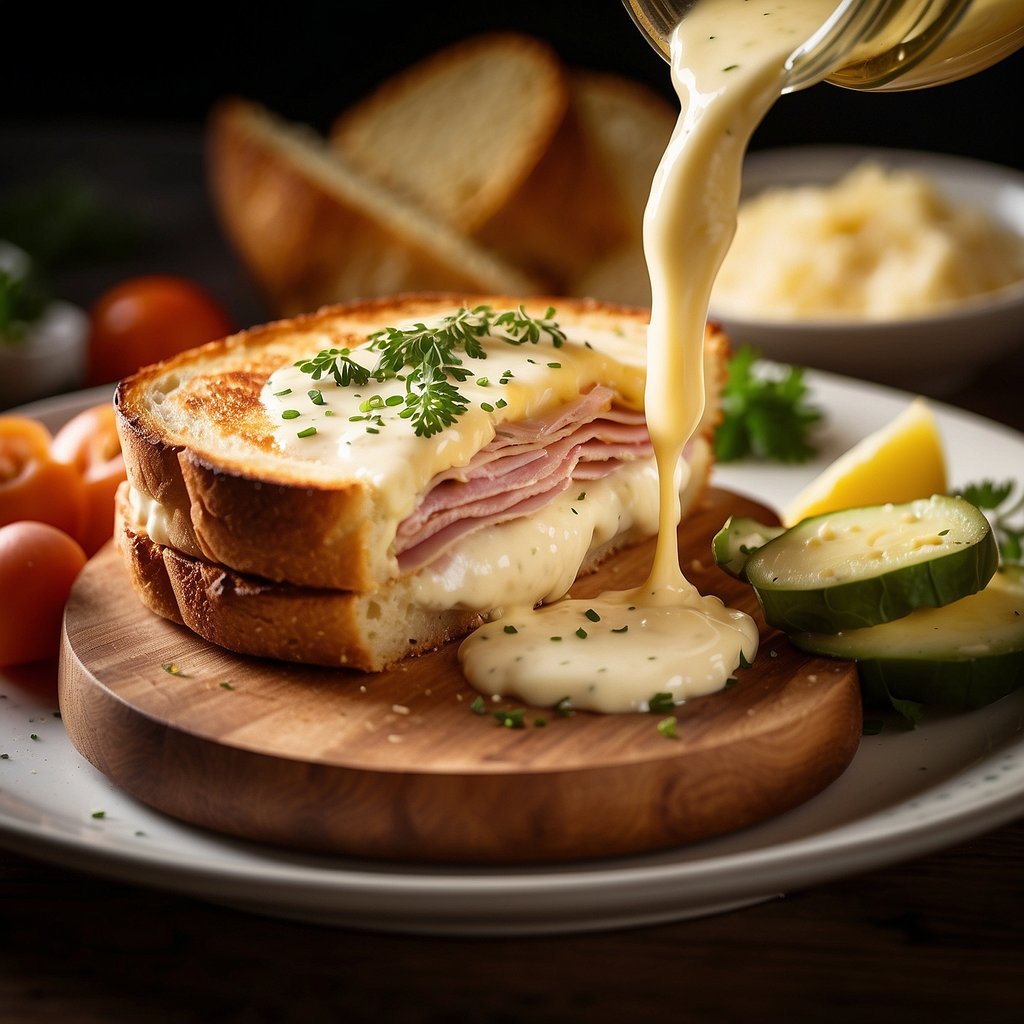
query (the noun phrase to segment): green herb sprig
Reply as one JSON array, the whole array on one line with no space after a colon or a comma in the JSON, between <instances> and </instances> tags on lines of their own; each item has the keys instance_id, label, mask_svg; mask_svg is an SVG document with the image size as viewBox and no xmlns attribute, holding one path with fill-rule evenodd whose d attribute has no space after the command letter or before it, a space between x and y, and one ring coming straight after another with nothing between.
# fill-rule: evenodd
<instances>
[{"instance_id":1,"label":"green herb sprig","mask_svg":"<svg viewBox=\"0 0 1024 1024\"><path fill-rule=\"evenodd\" d=\"M17 276L0 269L0 344L17 344L25 338L32 324L41 317L50 300L50 295L35 275Z\"/></svg>"},{"instance_id":2,"label":"green herb sprig","mask_svg":"<svg viewBox=\"0 0 1024 1024\"><path fill-rule=\"evenodd\" d=\"M1016 484L1012 479L999 482L988 479L966 485L955 493L985 512L990 522L999 548L1001 559L1004 563L1024 563L1024 520L1018 525L1012 525L1012 518L1024 512L1024 490L1015 500L1011 500Z\"/></svg>"},{"instance_id":3,"label":"green herb sprig","mask_svg":"<svg viewBox=\"0 0 1024 1024\"><path fill-rule=\"evenodd\" d=\"M482 338L495 335L511 345L538 344L546 338L557 349L565 342L565 334L554 320L555 309L550 306L543 317L530 317L523 306L497 314L489 305L479 305L471 309L464 308L444 317L435 327L418 322L407 328L387 327L368 336L369 350L378 355L374 368L368 368L355 361L347 348L323 349L315 356L294 363L316 381L330 375L339 386L364 385L373 379L379 382L395 379L405 382L404 408L397 415L410 422L417 436L429 437L452 425L468 408L468 400L456 386L475 374L463 360L488 358ZM511 375L507 370L499 383L507 383Z\"/></svg>"},{"instance_id":4,"label":"green herb sprig","mask_svg":"<svg viewBox=\"0 0 1024 1024\"><path fill-rule=\"evenodd\" d=\"M332 348L322 350L314 357L298 361L294 364L303 372L309 374L313 380L319 381L326 375L333 377L338 386L348 386L352 384L362 387L369 382L371 374L368 369L351 358L351 351L347 348Z\"/></svg>"},{"instance_id":5,"label":"green herb sprig","mask_svg":"<svg viewBox=\"0 0 1024 1024\"><path fill-rule=\"evenodd\" d=\"M400 418L410 420L417 436L429 437L452 425L466 410L469 401L447 377L447 373L454 369L424 363L407 375L405 406L399 414ZM456 375L456 380L461 381L466 377ZM462 373L462 369L458 367L458 373Z\"/></svg>"},{"instance_id":6,"label":"green herb sprig","mask_svg":"<svg viewBox=\"0 0 1024 1024\"><path fill-rule=\"evenodd\" d=\"M661 714L671 711L675 707L675 702L671 694L667 692L657 692L648 700L648 709L650 713Z\"/></svg>"},{"instance_id":7,"label":"green herb sprig","mask_svg":"<svg viewBox=\"0 0 1024 1024\"><path fill-rule=\"evenodd\" d=\"M744 345L737 350L727 364L728 378L721 392L723 417L716 430L714 444L716 457L721 463L735 461L746 457L788 463L803 462L812 457L816 450L810 438L812 429L822 418L822 412L806 402L808 392L802 367L783 367L781 374L768 374L759 369L760 355L752 346Z\"/></svg>"}]
</instances>

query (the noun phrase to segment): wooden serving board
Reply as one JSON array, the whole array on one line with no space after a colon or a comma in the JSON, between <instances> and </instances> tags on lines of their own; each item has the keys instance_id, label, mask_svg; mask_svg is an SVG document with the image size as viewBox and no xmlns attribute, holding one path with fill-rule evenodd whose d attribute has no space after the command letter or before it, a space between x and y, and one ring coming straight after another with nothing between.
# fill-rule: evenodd
<instances>
[{"instance_id":1,"label":"wooden serving board","mask_svg":"<svg viewBox=\"0 0 1024 1024\"><path fill-rule=\"evenodd\" d=\"M109 546L84 568L68 603L60 668L60 702L64 724L78 751L132 796L174 817L234 836L296 848L377 858L480 863L546 862L656 850L732 831L787 810L816 794L842 773L858 746L862 725L859 689L853 664L804 656L775 631L765 629L751 591L713 566L709 539L731 513L771 517L769 510L738 496L714 489L681 529L681 563L697 589L755 614L762 627L762 645L753 667L738 672L735 686L676 708L677 738L666 738L656 727L662 715L578 713L562 718L550 709L527 708L522 729L501 725L490 710L523 706L504 701L481 715L470 709L476 693L459 673L455 644L379 675L285 664L234 655L149 612L137 601L115 549ZM588 596L642 582L651 564L653 544L624 552L577 586L574 594Z\"/></svg>"}]
</instances>

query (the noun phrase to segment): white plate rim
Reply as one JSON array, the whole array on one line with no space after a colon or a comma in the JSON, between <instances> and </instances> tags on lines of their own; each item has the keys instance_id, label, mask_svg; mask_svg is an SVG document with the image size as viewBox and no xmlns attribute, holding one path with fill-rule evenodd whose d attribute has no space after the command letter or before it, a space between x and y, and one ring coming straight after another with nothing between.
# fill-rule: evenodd
<instances>
[{"instance_id":1,"label":"white plate rim","mask_svg":"<svg viewBox=\"0 0 1024 1024\"><path fill-rule=\"evenodd\" d=\"M668 855L564 866L519 869L401 866L333 860L301 860L283 853L224 840L225 857L202 859L184 857L185 840L179 848L124 842L111 833L104 842L84 835L64 835L46 822L46 806L35 824L20 820L3 808L3 780L0 776L0 846L67 867L274 915L335 925L412 933L481 935L548 934L631 926L713 913L936 850L1007 823L1024 814L1024 772L1007 772L998 786L980 786L972 802L934 800L914 813L891 807L816 834L740 853L714 853L715 842L701 846L710 856ZM878 416L885 418L912 397L902 391L808 370L810 390L833 409L840 400L857 409L860 422L865 404L882 404ZM1014 694L1004 708L1016 723L1009 740L941 784L945 787L972 787L1002 764L1024 765L1024 698ZM974 415L933 401L942 429L955 438L966 431L1024 455L1024 435ZM11 410L55 423L108 396L110 388L97 388ZM740 467L716 470L722 484L763 497L765 479L779 470ZM824 460L835 454L826 444L846 446L848 438L825 439ZM85 763L86 784L107 783Z\"/></svg>"}]
</instances>

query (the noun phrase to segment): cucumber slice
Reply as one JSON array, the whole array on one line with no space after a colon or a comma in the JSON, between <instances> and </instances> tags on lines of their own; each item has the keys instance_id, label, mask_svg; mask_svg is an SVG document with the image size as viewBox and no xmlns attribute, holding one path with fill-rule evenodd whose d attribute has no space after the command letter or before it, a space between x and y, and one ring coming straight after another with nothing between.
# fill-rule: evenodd
<instances>
[{"instance_id":1,"label":"cucumber slice","mask_svg":"<svg viewBox=\"0 0 1024 1024\"><path fill-rule=\"evenodd\" d=\"M844 510L808 518L762 546L747 559L744 571L758 598L767 622L785 631L830 633L868 627L900 618L918 608L943 606L982 589L996 570L1000 556L988 519L977 507L959 496L935 495L928 499Z\"/></svg>"},{"instance_id":2,"label":"cucumber slice","mask_svg":"<svg viewBox=\"0 0 1024 1024\"><path fill-rule=\"evenodd\" d=\"M746 580L745 565L750 555L764 544L785 532L785 527L764 524L750 516L730 516L712 540L712 555L717 566L730 575L741 580Z\"/></svg>"},{"instance_id":3,"label":"cucumber slice","mask_svg":"<svg viewBox=\"0 0 1024 1024\"><path fill-rule=\"evenodd\" d=\"M857 661L865 703L885 706L894 699L961 710L978 708L1003 697L1024 684L1024 566L1006 566L997 572L984 590L943 607L917 610L901 619L876 626L833 634L796 633L789 636L794 645L808 652Z\"/></svg>"}]
</instances>

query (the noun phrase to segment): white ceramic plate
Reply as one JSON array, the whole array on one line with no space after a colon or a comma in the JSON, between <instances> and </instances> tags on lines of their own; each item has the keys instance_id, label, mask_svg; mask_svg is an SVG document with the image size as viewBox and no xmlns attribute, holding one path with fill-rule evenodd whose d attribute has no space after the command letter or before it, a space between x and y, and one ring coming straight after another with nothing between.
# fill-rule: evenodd
<instances>
[{"instance_id":1,"label":"white ceramic plate","mask_svg":"<svg viewBox=\"0 0 1024 1024\"><path fill-rule=\"evenodd\" d=\"M992 829L1024 814L1024 689L988 708L962 715L929 715L915 732L888 721L880 735L865 736L852 764L840 779L812 801L769 822L723 838L655 855L541 868L499 869L402 865L311 856L228 839L168 819L120 792L73 749L56 715L54 669L0 675L0 769L0 846L79 870L190 895L267 914L334 925L426 934L519 934L585 931L706 915L929 852ZM797 468L730 466L717 471L717 483L779 505L857 439L894 417L909 402L909 395L822 374L809 374L815 401L830 412L819 459ZM954 484L1015 475L1024 463L1024 436L971 415L937 404ZM29 410L54 425L106 393L102 389L36 404Z\"/></svg>"},{"instance_id":2,"label":"white ceramic plate","mask_svg":"<svg viewBox=\"0 0 1024 1024\"><path fill-rule=\"evenodd\" d=\"M995 360L1024 345L1024 279L997 292L932 315L885 322L822 320L793 321L761 319L717 309L712 297L712 315L721 321L734 342L754 345L766 358L940 395L963 383ZM744 162L743 197L751 197L769 188L832 184L855 166L869 160L885 167L918 171L930 177L951 203L979 210L1024 238L1024 174L1014 169L963 157L903 149L810 145L752 152Z\"/></svg>"}]
</instances>

